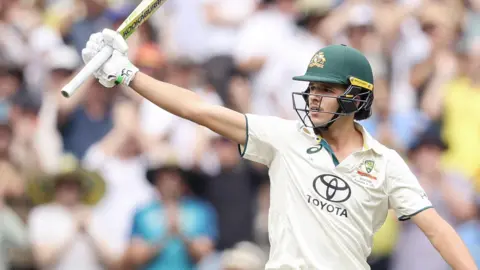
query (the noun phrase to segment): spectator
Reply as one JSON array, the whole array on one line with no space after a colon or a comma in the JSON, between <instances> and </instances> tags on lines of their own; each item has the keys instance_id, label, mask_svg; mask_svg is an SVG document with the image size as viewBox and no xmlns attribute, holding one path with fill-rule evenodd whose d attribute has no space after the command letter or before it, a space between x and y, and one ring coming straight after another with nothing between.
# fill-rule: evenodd
<instances>
[{"instance_id":1,"label":"spectator","mask_svg":"<svg viewBox=\"0 0 480 270\"><path fill-rule=\"evenodd\" d=\"M22 68L19 66L9 64L0 62L0 100L1 100L9 105L8 103L15 94L20 90L23 83L24 75Z\"/></svg>"},{"instance_id":2,"label":"spectator","mask_svg":"<svg viewBox=\"0 0 480 270\"><path fill-rule=\"evenodd\" d=\"M212 74L211 78L211 82L213 86L222 98L223 103L229 104L226 98L226 94L229 79L234 69L235 65L232 56L232 51L237 45L237 37L243 26L243 21L248 19L251 13L255 10L256 0L203 0L203 8L205 24L205 29L206 37L204 46L206 62L204 67L207 73Z\"/></svg>"},{"instance_id":3,"label":"spectator","mask_svg":"<svg viewBox=\"0 0 480 270\"><path fill-rule=\"evenodd\" d=\"M112 23L105 15L106 10L107 6L107 0L85 0L83 2L85 9L85 13L84 17L76 22L72 25L69 33L66 37L67 43L73 45L76 49L78 54L80 55L85 43L87 42L90 34L96 32L101 31L105 28L111 28Z\"/></svg>"},{"instance_id":4,"label":"spectator","mask_svg":"<svg viewBox=\"0 0 480 270\"><path fill-rule=\"evenodd\" d=\"M135 208L148 202L154 197L153 189L144 177L147 170L147 151L149 144L143 138L137 125L137 110L134 104L128 99L122 98L115 101L113 112L113 129L99 141L94 143L87 151L83 163L86 168L99 172L106 181L107 191L104 197L95 208L95 214L106 231L106 240L114 249L115 255L120 257L128 244L129 237Z\"/></svg>"},{"instance_id":5,"label":"spectator","mask_svg":"<svg viewBox=\"0 0 480 270\"><path fill-rule=\"evenodd\" d=\"M198 165L198 161L205 148L206 132L203 127L199 127L187 120L178 117L160 108L148 100L145 99L141 102L139 115L140 127L150 143L149 148L156 148L155 153L160 154L171 153L177 157L182 168L189 169L193 168ZM222 105L221 99L211 84L206 84L200 79L199 66L195 64L192 60L184 58L179 58L171 61L165 71L165 81L192 90L198 94L208 103Z\"/></svg>"},{"instance_id":6,"label":"spectator","mask_svg":"<svg viewBox=\"0 0 480 270\"><path fill-rule=\"evenodd\" d=\"M265 54L264 65L258 73L257 81L252 85L255 96L251 100L251 109L255 111L260 111L264 114L275 115L291 119L297 119L296 112L291 109L292 105L292 97L285 93L297 91L308 86L305 83L292 80L292 77L303 72L311 59L312 55L325 45L325 39L322 31L320 27L329 14L331 6L330 1L303 0L297 1L296 8L299 10L295 20L295 26L292 21L293 29L291 35L284 37L282 41L269 48L269 52Z\"/></svg>"},{"instance_id":7,"label":"spectator","mask_svg":"<svg viewBox=\"0 0 480 270\"><path fill-rule=\"evenodd\" d=\"M11 129L6 118L6 115L1 115L0 122L0 170L1 174L0 185L0 269L5 270L10 269L10 258L8 255L8 251L12 248L26 250L28 245L27 230L21 219L13 209L6 204L6 200L13 197L16 198L22 194L24 185L22 176L19 173L13 164L8 160L10 143L12 134Z\"/></svg>"},{"instance_id":8,"label":"spectator","mask_svg":"<svg viewBox=\"0 0 480 270\"><path fill-rule=\"evenodd\" d=\"M32 180L29 185L28 192L32 200L36 205L30 214L28 223L34 258L39 269L107 269L115 264L110 248L105 244L105 240L101 230L94 225L91 206L98 202L104 194L105 184L103 180L98 174L82 169L72 155L63 157L59 173L55 175L39 176Z\"/></svg>"},{"instance_id":9,"label":"spectator","mask_svg":"<svg viewBox=\"0 0 480 270\"><path fill-rule=\"evenodd\" d=\"M478 74L480 74L480 38L478 38L466 44L464 56L462 61L465 61L465 72L459 72L448 84L444 84L441 88L432 89L429 98L433 99L428 102L428 107L433 109L434 115L441 119L444 124L442 131L446 141L450 146L444 157L444 164L449 168L460 171L469 177L473 177L478 169L480 157L480 140L478 140L478 128L480 125L480 106L478 106L480 99L480 82Z\"/></svg>"},{"instance_id":10,"label":"spectator","mask_svg":"<svg viewBox=\"0 0 480 270\"><path fill-rule=\"evenodd\" d=\"M412 169L426 193L422 196L427 196L432 203L438 213L454 227L472 218L475 210L473 203L473 189L469 180L459 173L442 168L441 159L442 154L447 148L446 144L441 140L439 130L434 126L432 126L419 136L418 141L412 145L409 151ZM401 225L400 234L398 238L398 243L393 258L393 262L392 269L409 269L413 270L434 269L449 269L446 263L429 241L417 227L410 221L403 221ZM420 256L423 260L410 260L415 256ZM415 246L410 244L415 241Z\"/></svg>"},{"instance_id":11,"label":"spectator","mask_svg":"<svg viewBox=\"0 0 480 270\"><path fill-rule=\"evenodd\" d=\"M254 229L255 203L259 187L263 179L261 175L250 163L241 161L237 145L229 140L214 133L210 140L210 144L208 148L213 150L211 154L203 158L205 165L213 168L212 163L215 163L216 170L210 170L210 176L205 181L206 198L210 201L215 208L218 215L219 236L216 248L220 251L231 248L237 243L244 241L254 241Z\"/></svg>"},{"instance_id":12,"label":"spectator","mask_svg":"<svg viewBox=\"0 0 480 270\"><path fill-rule=\"evenodd\" d=\"M138 208L135 214L130 246L125 255L125 260L128 266L143 269L195 269L195 265L212 254L217 236L216 214L211 206L207 203L197 199L188 193L187 180L187 173L174 164L164 164L166 165L150 169L147 174L147 178L158 192L158 198L146 205Z\"/></svg>"},{"instance_id":13,"label":"spectator","mask_svg":"<svg viewBox=\"0 0 480 270\"><path fill-rule=\"evenodd\" d=\"M259 2L261 8L256 10L244 23L241 28L233 51L233 57L236 67L242 72L248 74L252 83L251 113L268 114L270 99L268 95L271 91L270 87L265 89L261 83L259 78L264 68L266 68L265 63L274 48L280 44L286 42L293 37L293 32L295 29L295 19L296 7L293 0L263 0ZM284 50L283 54L292 53ZM216 87L217 91L223 91Z\"/></svg>"},{"instance_id":14,"label":"spectator","mask_svg":"<svg viewBox=\"0 0 480 270\"><path fill-rule=\"evenodd\" d=\"M45 57L45 61L48 68L46 71L47 75L45 79L45 87L42 96L42 105L40 108L36 124L34 143L39 156L39 166L41 170L48 173L53 172L58 169L60 157L63 151L63 141L58 126L58 121L59 105L65 103L65 99L61 94L60 89L67 84L79 66L81 60L71 46L62 45L51 49Z\"/></svg>"},{"instance_id":15,"label":"spectator","mask_svg":"<svg viewBox=\"0 0 480 270\"><path fill-rule=\"evenodd\" d=\"M4 191L2 191L2 187L0 187L0 245L0 270L6 270L10 269L9 259L8 252L12 247L24 249L24 250L28 249L28 243L29 245L27 228L19 216L9 207L5 205L4 196Z\"/></svg>"},{"instance_id":16,"label":"spectator","mask_svg":"<svg viewBox=\"0 0 480 270\"><path fill-rule=\"evenodd\" d=\"M26 91L21 91L12 99L12 106L10 111L13 136L10 148L11 148L11 158L21 171L26 171L40 168L40 157L35 145L35 141L36 123L38 119L38 114L42 100L34 97Z\"/></svg>"},{"instance_id":17,"label":"spectator","mask_svg":"<svg viewBox=\"0 0 480 270\"><path fill-rule=\"evenodd\" d=\"M24 189L24 178L21 171L18 170L18 166L13 161L11 158L12 148L11 149L13 138L13 128L11 123L8 119L8 110L0 115L0 171L2 176L0 179L0 187L2 191L2 195L17 197L22 196Z\"/></svg>"},{"instance_id":18,"label":"spectator","mask_svg":"<svg viewBox=\"0 0 480 270\"><path fill-rule=\"evenodd\" d=\"M113 123L113 117L112 113L115 90L110 90L102 89L102 86L94 80L89 79L73 97L68 99L61 97L58 110L58 125L63 141L63 148L64 152L68 152L74 154L78 159L82 160L86 152L90 147L101 139L112 129Z\"/></svg>"}]
</instances>

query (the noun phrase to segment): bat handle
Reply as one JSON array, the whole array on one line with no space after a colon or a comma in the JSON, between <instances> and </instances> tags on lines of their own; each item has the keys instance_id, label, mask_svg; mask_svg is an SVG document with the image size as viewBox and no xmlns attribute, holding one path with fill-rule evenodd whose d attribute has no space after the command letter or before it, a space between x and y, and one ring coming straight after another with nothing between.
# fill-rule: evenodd
<instances>
[{"instance_id":1,"label":"bat handle","mask_svg":"<svg viewBox=\"0 0 480 270\"><path fill-rule=\"evenodd\" d=\"M96 71L109 59L113 52L113 48L109 46L105 46L98 54L81 69L79 73L75 75L75 77L66 85L62 88L61 92L64 97L68 98L72 96L75 92L88 78L90 76Z\"/></svg>"}]
</instances>

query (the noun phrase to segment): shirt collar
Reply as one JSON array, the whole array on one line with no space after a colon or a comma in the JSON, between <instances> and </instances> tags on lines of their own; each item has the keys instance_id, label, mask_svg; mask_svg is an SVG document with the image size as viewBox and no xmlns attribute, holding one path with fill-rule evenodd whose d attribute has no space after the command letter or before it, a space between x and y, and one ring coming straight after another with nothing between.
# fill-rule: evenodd
<instances>
[{"instance_id":1,"label":"shirt collar","mask_svg":"<svg viewBox=\"0 0 480 270\"><path fill-rule=\"evenodd\" d=\"M354 123L357 130L361 132L364 140L363 151L366 151L371 150L380 155L384 154L383 153L383 148L381 144L371 136L365 128L359 123L355 121ZM297 127L298 131L305 135L314 139L317 139L319 136L315 134L314 130L310 127L306 127L300 120L297 124Z\"/></svg>"},{"instance_id":2,"label":"shirt collar","mask_svg":"<svg viewBox=\"0 0 480 270\"><path fill-rule=\"evenodd\" d=\"M378 154L381 155L383 154L383 148L381 144L371 136L368 132L360 123L356 122L354 122L355 126L362 134L364 142L363 150L365 151L372 150Z\"/></svg>"}]
</instances>

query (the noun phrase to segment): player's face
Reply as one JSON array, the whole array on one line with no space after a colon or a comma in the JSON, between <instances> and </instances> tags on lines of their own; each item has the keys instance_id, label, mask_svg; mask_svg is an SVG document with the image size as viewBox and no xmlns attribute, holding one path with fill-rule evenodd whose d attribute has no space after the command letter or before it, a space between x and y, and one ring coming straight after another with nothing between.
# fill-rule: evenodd
<instances>
[{"instance_id":1,"label":"player's face","mask_svg":"<svg viewBox=\"0 0 480 270\"><path fill-rule=\"evenodd\" d=\"M325 83L313 83L309 84L310 94L308 98L309 104L309 116L313 124L316 126L322 125L332 119L334 113L338 111L339 105L336 98L343 94L346 91L342 87L337 85Z\"/></svg>"}]
</instances>

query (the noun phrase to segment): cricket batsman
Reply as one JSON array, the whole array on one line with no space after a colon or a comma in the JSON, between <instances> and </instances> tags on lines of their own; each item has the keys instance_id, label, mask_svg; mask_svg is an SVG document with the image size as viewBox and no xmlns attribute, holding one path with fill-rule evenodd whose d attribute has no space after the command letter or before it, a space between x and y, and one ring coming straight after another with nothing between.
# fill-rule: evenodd
<instances>
[{"instance_id":1,"label":"cricket batsman","mask_svg":"<svg viewBox=\"0 0 480 270\"><path fill-rule=\"evenodd\" d=\"M365 56L355 49L342 45L332 45L321 49L312 57L305 74L292 79L308 82L308 88L296 93L291 93L300 121L286 120L271 116L245 115L226 108L205 103L192 91L153 79L140 71L127 58L128 46L122 37L113 30L107 29L91 36L82 54L85 63L89 62L104 46L111 46L114 50L113 55L94 75L104 87L111 88L119 84L127 85L144 97L173 114L192 121L238 143L241 157L268 166L271 185L271 198L269 214L269 233L271 248L266 269L296 269L349 270L370 269L366 261L371 251L373 234L384 224L389 209L393 209L401 221L411 219L425 234L447 263L455 270L473 270L477 268L468 250L453 228L437 214L416 178L397 152L384 146L370 136L356 120L366 119L371 116L374 96L374 84L371 66ZM419 256L411 260L423 260Z\"/></svg>"}]
</instances>

